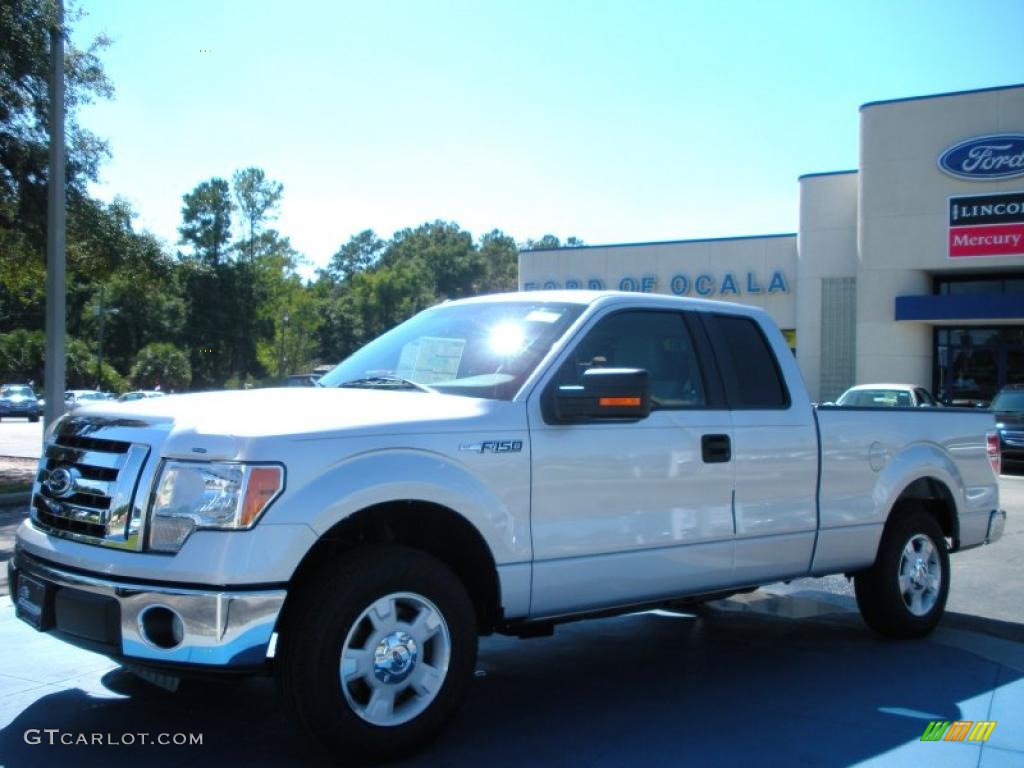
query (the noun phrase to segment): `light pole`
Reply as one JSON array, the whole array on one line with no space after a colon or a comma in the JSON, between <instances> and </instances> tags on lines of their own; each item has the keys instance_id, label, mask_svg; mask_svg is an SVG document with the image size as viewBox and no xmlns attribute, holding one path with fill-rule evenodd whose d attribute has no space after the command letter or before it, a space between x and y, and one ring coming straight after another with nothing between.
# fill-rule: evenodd
<instances>
[{"instance_id":1,"label":"light pole","mask_svg":"<svg viewBox=\"0 0 1024 768\"><path fill-rule=\"evenodd\" d=\"M285 335L290 317L288 312L286 309L282 318L281 336L279 348L279 378L283 381L285 373Z\"/></svg>"},{"instance_id":2,"label":"light pole","mask_svg":"<svg viewBox=\"0 0 1024 768\"><path fill-rule=\"evenodd\" d=\"M55 24L50 33L51 63L49 102L49 167L48 190L46 299L45 393L44 425L49 427L63 412L66 375L66 309L65 304L66 282L65 219L64 88L64 13L63 0L57 0Z\"/></svg>"}]
</instances>

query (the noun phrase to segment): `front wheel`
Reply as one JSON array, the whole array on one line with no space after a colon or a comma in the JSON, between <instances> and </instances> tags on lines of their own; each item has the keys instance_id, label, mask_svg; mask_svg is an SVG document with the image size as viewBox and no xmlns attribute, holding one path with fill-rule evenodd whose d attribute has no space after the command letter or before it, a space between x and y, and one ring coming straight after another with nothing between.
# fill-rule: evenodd
<instances>
[{"instance_id":1,"label":"front wheel","mask_svg":"<svg viewBox=\"0 0 1024 768\"><path fill-rule=\"evenodd\" d=\"M944 535L934 517L923 511L915 510L899 514L890 520L884 531L875 565L857 574L854 580L858 607L865 622L878 633L895 638L922 637L932 631L939 621L945 608L950 582L949 556Z\"/></svg>"},{"instance_id":2,"label":"front wheel","mask_svg":"<svg viewBox=\"0 0 1024 768\"><path fill-rule=\"evenodd\" d=\"M477 644L474 610L462 584L443 563L420 551L399 547L374 547L356 551L344 560L324 568L305 588L282 630L276 662L285 708L296 722L334 757L374 763L407 754L436 735L462 700L475 667Z\"/></svg>"}]
</instances>

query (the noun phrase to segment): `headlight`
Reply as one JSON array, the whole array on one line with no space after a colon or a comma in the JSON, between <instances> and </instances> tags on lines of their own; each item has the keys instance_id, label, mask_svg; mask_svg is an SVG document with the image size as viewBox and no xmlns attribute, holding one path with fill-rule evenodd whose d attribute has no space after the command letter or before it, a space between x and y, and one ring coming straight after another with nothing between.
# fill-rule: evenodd
<instances>
[{"instance_id":1,"label":"headlight","mask_svg":"<svg viewBox=\"0 0 1024 768\"><path fill-rule=\"evenodd\" d=\"M151 511L150 548L157 551L177 552L195 529L242 530L251 528L284 487L284 468L277 465L167 461L163 465Z\"/></svg>"}]
</instances>

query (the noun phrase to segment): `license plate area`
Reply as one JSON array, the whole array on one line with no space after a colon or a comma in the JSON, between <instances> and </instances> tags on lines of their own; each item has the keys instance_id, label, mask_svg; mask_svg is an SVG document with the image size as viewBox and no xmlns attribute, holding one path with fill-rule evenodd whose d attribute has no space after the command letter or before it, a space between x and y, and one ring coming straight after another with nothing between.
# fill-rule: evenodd
<instances>
[{"instance_id":1,"label":"license plate area","mask_svg":"<svg viewBox=\"0 0 1024 768\"><path fill-rule=\"evenodd\" d=\"M44 581L22 573L17 576L15 607L16 605L16 616L40 631L49 630L53 625L53 587Z\"/></svg>"}]
</instances>

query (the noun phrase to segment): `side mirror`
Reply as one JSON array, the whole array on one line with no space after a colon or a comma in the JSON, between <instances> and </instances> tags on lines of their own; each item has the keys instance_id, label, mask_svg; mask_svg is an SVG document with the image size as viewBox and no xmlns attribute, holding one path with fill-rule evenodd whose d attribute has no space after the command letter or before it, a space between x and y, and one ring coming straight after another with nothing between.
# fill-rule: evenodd
<instances>
[{"instance_id":1,"label":"side mirror","mask_svg":"<svg viewBox=\"0 0 1024 768\"><path fill-rule=\"evenodd\" d=\"M647 417L650 412L649 378L647 370L619 368L593 368L583 372L581 385L565 385L558 388L554 394L553 413L555 421L562 423L582 423L596 421L640 420Z\"/></svg>"}]
</instances>

